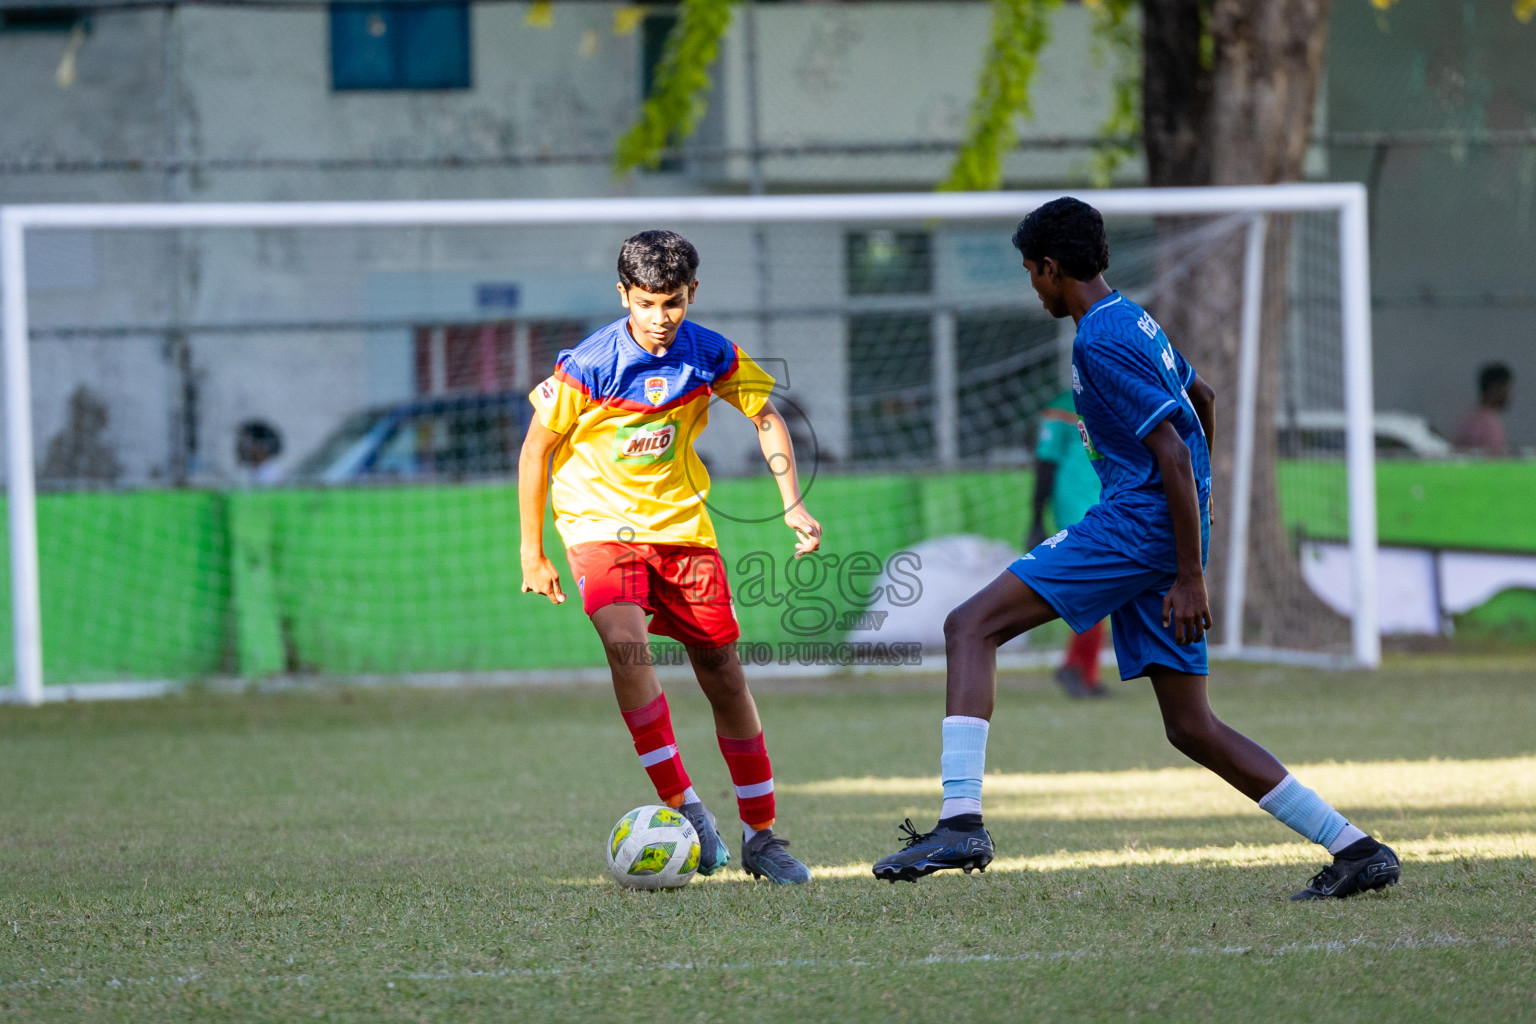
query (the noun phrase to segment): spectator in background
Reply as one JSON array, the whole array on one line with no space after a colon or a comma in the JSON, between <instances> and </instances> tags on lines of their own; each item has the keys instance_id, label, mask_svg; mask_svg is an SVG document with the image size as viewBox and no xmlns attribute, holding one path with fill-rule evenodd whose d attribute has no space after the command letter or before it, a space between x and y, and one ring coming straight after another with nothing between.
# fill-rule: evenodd
<instances>
[{"instance_id":1,"label":"spectator in background","mask_svg":"<svg viewBox=\"0 0 1536 1024\"><path fill-rule=\"evenodd\" d=\"M237 429L236 458L246 482L254 484L274 484L280 477L280 470L276 461L282 450L282 439L276 428L264 420L254 419L243 422Z\"/></svg>"},{"instance_id":2,"label":"spectator in background","mask_svg":"<svg viewBox=\"0 0 1536 1024\"><path fill-rule=\"evenodd\" d=\"M1042 411L1039 438L1036 452L1035 485L1032 500L1032 523L1026 538L1026 550L1031 550L1045 541L1044 511L1047 500L1051 503L1055 528L1062 531L1077 523L1100 498L1100 480L1084 449L1071 392L1063 392ZM1099 662L1106 625L1101 621L1082 634L1074 634L1063 663L1056 672L1057 678L1070 697L1103 696L1109 693L1099 679Z\"/></svg>"},{"instance_id":3,"label":"spectator in background","mask_svg":"<svg viewBox=\"0 0 1536 1024\"><path fill-rule=\"evenodd\" d=\"M1496 457L1509 456L1509 448L1501 415L1510 402L1512 387L1512 372L1506 364L1490 362L1481 369L1478 379L1480 395L1479 401L1460 421L1453 440L1457 447L1469 452Z\"/></svg>"}]
</instances>

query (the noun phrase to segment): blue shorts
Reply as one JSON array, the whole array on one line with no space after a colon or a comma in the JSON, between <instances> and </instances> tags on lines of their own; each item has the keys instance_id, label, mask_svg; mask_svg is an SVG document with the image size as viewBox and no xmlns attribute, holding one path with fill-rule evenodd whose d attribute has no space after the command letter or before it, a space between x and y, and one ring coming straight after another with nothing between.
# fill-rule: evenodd
<instances>
[{"instance_id":1,"label":"blue shorts","mask_svg":"<svg viewBox=\"0 0 1536 1024\"><path fill-rule=\"evenodd\" d=\"M1172 626L1162 626L1163 599L1175 580L1175 573L1148 567L1103 544L1083 536L1073 527L1058 533L1010 565L1008 569L1051 605L1075 632L1085 632L1109 614L1112 618L1112 637L1122 680L1146 675L1149 665L1161 665L1194 675L1208 675L1206 640L1184 645L1176 644Z\"/></svg>"}]
</instances>

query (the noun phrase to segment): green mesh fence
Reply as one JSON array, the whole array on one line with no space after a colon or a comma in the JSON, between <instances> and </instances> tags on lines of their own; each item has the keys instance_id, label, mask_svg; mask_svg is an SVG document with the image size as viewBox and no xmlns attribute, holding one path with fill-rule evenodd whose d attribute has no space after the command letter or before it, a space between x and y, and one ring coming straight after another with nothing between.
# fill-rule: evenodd
<instances>
[{"instance_id":1,"label":"green mesh fence","mask_svg":"<svg viewBox=\"0 0 1536 1024\"><path fill-rule=\"evenodd\" d=\"M38 509L45 670L49 683L267 675L289 672L390 674L560 668L602 665L602 653L575 597L559 608L520 591L515 486L500 485L310 490L82 492L41 496ZM841 639L845 615L860 603L839 580L838 567L857 556L866 567L926 538L966 532L1017 545L1027 519L1032 478L1021 471L926 475L821 476L807 498L825 528L823 555L793 561L791 536L773 512L777 494L767 477L718 482L710 499L723 551L733 572L744 639L771 644L805 637L806 625L825 622L825 639ZM1536 552L1536 525L1525 497L1536 492L1536 463L1385 463L1378 467L1379 521L1383 543ZM1342 481L1320 480L1315 463L1299 474L1282 467L1282 490L1287 524L1317 538L1345 536ZM1505 594L1488 604L1486 628L1507 633L1535 627L1536 605L1527 594ZM8 586L0 600L0 671L12 674ZM553 527L546 530L550 555L568 577ZM1479 612L1458 621L1478 628Z\"/></svg>"}]
</instances>

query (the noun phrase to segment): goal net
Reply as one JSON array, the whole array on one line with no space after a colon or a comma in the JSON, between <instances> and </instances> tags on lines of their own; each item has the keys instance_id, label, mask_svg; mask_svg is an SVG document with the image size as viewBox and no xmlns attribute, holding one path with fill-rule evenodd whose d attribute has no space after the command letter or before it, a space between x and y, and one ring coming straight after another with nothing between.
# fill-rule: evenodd
<instances>
[{"instance_id":1,"label":"goal net","mask_svg":"<svg viewBox=\"0 0 1536 1024\"><path fill-rule=\"evenodd\" d=\"M399 676L599 668L604 656L574 601L560 607L520 592L515 460L531 411L525 396L586 333L621 316L613 266L622 239L648 227L682 231L703 255L693 319L732 338L777 379L773 398L792 428L809 508L825 526L823 553L797 561L750 422L719 404L697 445L714 479L707 499L734 582L746 661L801 666L920 660L948 606L1004 569L1028 531L1040 412L1068 391L1073 326L1043 313L1008 239L1019 219L1054 193L572 201L131 205L5 207L1 214L9 575L2 669L26 701L79 684L319 674ZM1212 648L1234 655L1375 663L1374 522L1363 196L1354 186L1081 192L1107 215L1113 285L1148 308L1221 395L1210 583L1219 621ZM546 548L573 588L555 530L546 528ZM1066 636L1060 627L1025 641L1040 649Z\"/></svg>"}]
</instances>

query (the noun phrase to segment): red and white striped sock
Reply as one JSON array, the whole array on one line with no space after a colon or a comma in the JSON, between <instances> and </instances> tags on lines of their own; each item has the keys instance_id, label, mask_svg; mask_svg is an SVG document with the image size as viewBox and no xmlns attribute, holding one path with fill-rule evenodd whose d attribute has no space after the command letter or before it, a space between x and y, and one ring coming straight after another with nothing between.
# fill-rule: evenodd
<instances>
[{"instance_id":1,"label":"red and white striped sock","mask_svg":"<svg viewBox=\"0 0 1536 1024\"><path fill-rule=\"evenodd\" d=\"M621 712L633 739L636 751L662 802L674 807L680 805L691 785L677 747L666 698L664 694L639 709Z\"/></svg>"},{"instance_id":2,"label":"red and white striped sock","mask_svg":"<svg viewBox=\"0 0 1536 1024\"><path fill-rule=\"evenodd\" d=\"M745 827L752 832L768 828L774 823L776 811L771 763L767 754L763 734L745 739L717 736L720 748L726 762L735 789L740 817Z\"/></svg>"}]
</instances>

